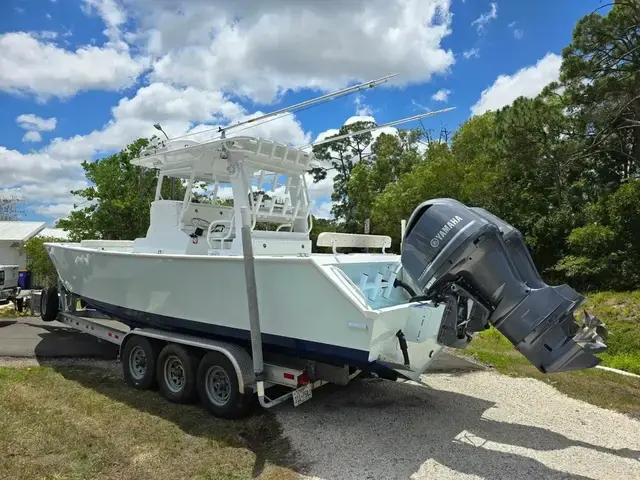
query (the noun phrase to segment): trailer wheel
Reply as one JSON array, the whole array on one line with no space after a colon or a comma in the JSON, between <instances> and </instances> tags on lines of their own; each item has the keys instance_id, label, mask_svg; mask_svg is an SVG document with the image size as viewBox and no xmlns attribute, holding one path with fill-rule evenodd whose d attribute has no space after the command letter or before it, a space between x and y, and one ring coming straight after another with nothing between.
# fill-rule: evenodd
<instances>
[{"instance_id":1,"label":"trailer wheel","mask_svg":"<svg viewBox=\"0 0 640 480\"><path fill-rule=\"evenodd\" d=\"M155 372L155 367L158 356L158 349L157 344L145 337L137 336L133 336L126 341L122 351L122 363L123 373L126 383L130 386L137 389L150 389L154 387L156 379Z\"/></svg>"},{"instance_id":2,"label":"trailer wheel","mask_svg":"<svg viewBox=\"0 0 640 480\"><path fill-rule=\"evenodd\" d=\"M196 379L198 364L198 358L187 348L181 345L169 343L163 348L159 355L156 370L157 381L160 389L166 399L174 403L189 403L196 399L197 392Z\"/></svg>"},{"instance_id":3,"label":"trailer wheel","mask_svg":"<svg viewBox=\"0 0 640 480\"><path fill-rule=\"evenodd\" d=\"M57 288L56 286L52 286L47 288L43 289L41 296L41 319L46 322L54 321L57 317L59 312L59 301Z\"/></svg>"},{"instance_id":4,"label":"trailer wheel","mask_svg":"<svg viewBox=\"0 0 640 480\"><path fill-rule=\"evenodd\" d=\"M247 414L251 406L253 395L248 393L240 394L237 374L232 364L226 356L219 352L212 351L206 354L202 359L199 366L197 376L197 385L200 398L204 406L215 416L230 419L238 418Z\"/></svg>"}]
</instances>

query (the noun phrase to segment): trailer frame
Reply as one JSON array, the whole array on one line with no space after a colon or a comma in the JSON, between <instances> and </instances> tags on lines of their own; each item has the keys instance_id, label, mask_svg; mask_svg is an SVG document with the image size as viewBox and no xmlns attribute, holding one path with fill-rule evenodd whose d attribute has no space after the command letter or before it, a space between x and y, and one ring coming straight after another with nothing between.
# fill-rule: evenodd
<instances>
[{"instance_id":1,"label":"trailer frame","mask_svg":"<svg viewBox=\"0 0 640 480\"><path fill-rule=\"evenodd\" d=\"M129 368L127 361L123 356L125 344L133 338L146 338L163 345L179 345L193 352L218 352L225 356L233 367L240 395L259 396L259 384L253 370L253 359L247 349L233 342L199 337L187 334L151 328L134 328L130 329L113 318L91 308L77 309L78 297L65 291L63 285L57 287L61 308L56 319L74 330L90 335L100 340L119 346L118 360L122 363L123 371ZM312 398L314 390L329 383L346 385L362 371L345 372L345 368L299 358L288 358L280 354L276 359L268 359L263 362L263 395L264 401L259 404L264 408L271 408L291 399L296 407ZM271 398L264 393L272 387L283 387L287 391Z\"/></svg>"}]
</instances>

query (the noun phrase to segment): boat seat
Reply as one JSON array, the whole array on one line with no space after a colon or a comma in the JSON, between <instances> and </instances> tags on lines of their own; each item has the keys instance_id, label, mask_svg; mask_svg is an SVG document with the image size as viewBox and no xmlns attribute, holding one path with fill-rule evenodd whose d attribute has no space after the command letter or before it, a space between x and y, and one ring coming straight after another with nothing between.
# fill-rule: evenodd
<instances>
[{"instance_id":1,"label":"boat seat","mask_svg":"<svg viewBox=\"0 0 640 480\"><path fill-rule=\"evenodd\" d=\"M386 249L391 247L392 238L384 235L356 234L329 232L321 232L318 236L316 242L316 246L328 247L332 247L334 255L337 251L337 248L341 247L348 248L378 248L382 249L382 253L386 253Z\"/></svg>"}]
</instances>

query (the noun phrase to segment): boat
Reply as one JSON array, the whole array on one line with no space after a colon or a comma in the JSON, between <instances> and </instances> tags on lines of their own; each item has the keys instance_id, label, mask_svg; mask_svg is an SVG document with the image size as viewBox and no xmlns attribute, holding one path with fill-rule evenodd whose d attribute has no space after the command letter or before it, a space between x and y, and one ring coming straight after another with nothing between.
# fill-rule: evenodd
<instances>
[{"instance_id":1,"label":"boat","mask_svg":"<svg viewBox=\"0 0 640 480\"><path fill-rule=\"evenodd\" d=\"M418 380L444 347L463 348L481 331L494 325L544 373L594 367L600 360L594 355L605 348L603 325L591 315L579 326L572 315L585 299L568 286L549 287L540 280L529 257L524 259L517 230L486 212L466 207L452 199L434 199L419 206L406 224L401 254L389 253L390 236L322 232L316 245L332 249L329 253L314 253L310 235L313 226L312 207L305 175L314 164L312 148L291 146L270 139L240 135L229 137L222 130L218 138L201 141L190 138L156 139L131 164L158 171L157 189L150 210L150 223L146 236L130 240L85 240L75 243L48 243L44 244L59 276L59 288L91 307L134 328L151 328L251 346L251 294L246 287L248 250L253 262L262 347L265 352L375 372L385 378ZM184 199L163 199L162 186L165 178L182 180L186 186ZM207 184L208 201L193 197L195 184ZM222 201L221 193L232 191L232 202Z\"/></svg>"}]
</instances>

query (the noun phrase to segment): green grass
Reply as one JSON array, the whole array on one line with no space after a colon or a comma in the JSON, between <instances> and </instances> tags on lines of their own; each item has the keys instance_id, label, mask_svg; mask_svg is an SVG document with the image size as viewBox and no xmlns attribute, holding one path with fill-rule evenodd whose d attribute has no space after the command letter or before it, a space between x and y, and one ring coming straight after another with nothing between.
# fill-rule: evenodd
<instances>
[{"instance_id":1,"label":"green grass","mask_svg":"<svg viewBox=\"0 0 640 480\"><path fill-rule=\"evenodd\" d=\"M273 417L265 412L241 421L227 421L215 418L196 405L177 405L169 403L156 392L134 390L124 385L118 367L74 366L0 367L0 479L126 479L131 478L154 479L288 479L296 477L292 455L288 442L281 437L279 426Z\"/></svg>"},{"instance_id":2,"label":"green grass","mask_svg":"<svg viewBox=\"0 0 640 480\"><path fill-rule=\"evenodd\" d=\"M603 365L635 373L640 375L640 290L631 292L601 292L589 296L584 308L597 316L607 325L609 335L607 341L608 350L600 355Z\"/></svg>"},{"instance_id":3,"label":"green grass","mask_svg":"<svg viewBox=\"0 0 640 480\"><path fill-rule=\"evenodd\" d=\"M630 377L595 369L564 373L542 374L535 369L523 355L518 352L508 340L496 330L492 328L478 335L464 352L472 355L482 362L493 366L499 371L508 375L532 377L553 385L559 390L571 396L605 408L610 408L640 418L640 382L638 378ZM584 308L600 318L607 326L609 333L607 341L608 351L599 355L603 365L635 373L640 375L640 291L619 293L603 292L591 295Z\"/></svg>"},{"instance_id":4,"label":"green grass","mask_svg":"<svg viewBox=\"0 0 640 480\"><path fill-rule=\"evenodd\" d=\"M35 315L31 311L26 309L21 313L17 312L14 308L12 303L10 306L2 305L1 307L5 307L0 309L0 319L8 319L19 318L29 316Z\"/></svg>"}]
</instances>

